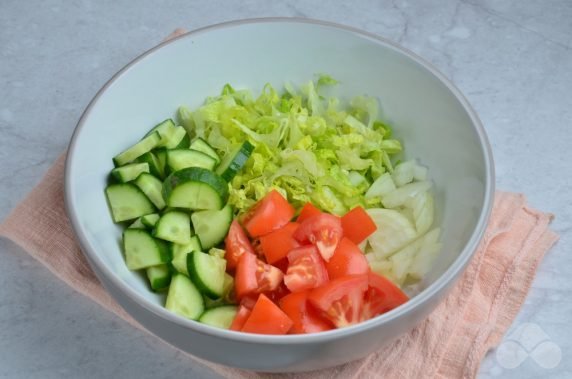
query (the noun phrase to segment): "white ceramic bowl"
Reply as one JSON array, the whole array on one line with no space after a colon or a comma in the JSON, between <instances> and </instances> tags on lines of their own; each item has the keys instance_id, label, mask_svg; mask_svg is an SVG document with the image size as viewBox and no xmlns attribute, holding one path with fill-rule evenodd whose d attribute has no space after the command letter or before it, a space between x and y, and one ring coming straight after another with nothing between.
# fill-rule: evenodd
<instances>
[{"instance_id":1,"label":"white ceramic bowl","mask_svg":"<svg viewBox=\"0 0 572 379\"><path fill-rule=\"evenodd\" d=\"M227 365L263 371L299 371L328 367L362 357L411 329L437 305L465 268L483 235L492 206L494 178L491 152L482 126L473 110L458 90L429 64L414 54L382 38L355 29L318 21L280 18L247 20L225 23L197 30L160 45L141 55L115 75L97 94L81 117L70 144L66 167L65 197L68 213L79 242L95 273L109 292L128 313L154 334L183 350L202 358ZM442 225L443 252L423 284L423 291L401 307L366 322L347 328L309 335L268 336L247 334L217 329L175 316L162 307L162 297L149 291L143 277L127 270L120 248L120 228L113 224L104 195L107 175L112 167L111 157L133 143L154 124L174 114L179 105L199 106L207 96L217 94L224 83L258 92L267 81L278 87L286 81L301 83L314 78L316 73L327 73L340 81L338 93L347 98L362 94L379 97L383 111L382 118L394 125L397 136L403 140L407 157L419 157L428 168L436 186L437 223Z\"/></svg>"}]
</instances>

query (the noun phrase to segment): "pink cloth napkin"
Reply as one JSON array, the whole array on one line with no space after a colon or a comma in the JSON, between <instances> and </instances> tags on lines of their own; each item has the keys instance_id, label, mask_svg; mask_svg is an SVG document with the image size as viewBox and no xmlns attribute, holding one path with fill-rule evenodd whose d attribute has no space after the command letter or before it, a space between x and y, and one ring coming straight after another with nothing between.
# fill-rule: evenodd
<instances>
[{"instance_id":1,"label":"pink cloth napkin","mask_svg":"<svg viewBox=\"0 0 572 379\"><path fill-rule=\"evenodd\" d=\"M230 378L249 378L278 377L302 379L311 378L335 379L358 378L474 378L485 352L497 345L517 314L526 297L540 261L559 237L548 228L553 216L528 207L524 195L497 191L491 219L483 240L471 263L453 290L428 318L410 332L389 345L363 359L325 370L295 374L263 374L230 368L199 360L221 375ZM111 297L99 283L76 242L64 205L64 170L65 156L61 155L43 179L0 225L0 235L10 239L43 264L58 277L73 288L134 325L142 329ZM179 29L172 36L185 32Z\"/></svg>"}]
</instances>

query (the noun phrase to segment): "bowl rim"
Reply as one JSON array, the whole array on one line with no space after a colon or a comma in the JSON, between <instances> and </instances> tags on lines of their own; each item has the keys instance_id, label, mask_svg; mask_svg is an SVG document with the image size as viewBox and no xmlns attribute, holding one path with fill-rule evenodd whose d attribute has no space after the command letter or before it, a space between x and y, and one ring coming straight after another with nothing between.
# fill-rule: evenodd
<instances>
[{"instance_id":1,"label":"bowl rim","mask_svg":"<svg viewBox=\"0 0 572 379\"><path fill-rule=\"evenodd\" d=\"M372 33L353 27L333 22L299 17L263 17L233 20L201 27L165 41L140 54L117 72L99 89L82 114L73 132L66 156L64 182L64 200L66 211L79 244L91 267L100 281L113 298L118 300L108 285L112 285L149 312L163 319L202 334L240 342L286 345L304 343L312 344L335 340L351 335L363 333L389 323L395 319L404 317L430 302L432 298L454 283L475 253L486 229L494 200L495 178L492 150L484 128L475 111L460 90L445 76L430 63L423 58L397 43ZM71 195L73 186L70 172L77 140L92 109L99 99L114 82L140 61L179 39L189 38L213 30L236 27L247 24L262 24L264 23L276 23L309 24L347 32L394 50L412 60L437 78L455 97L467 113L479 140L485 166L485 188L481 212L477 224L470 237L458 256L442 275L421 292L404 304L393 310L369 320L344 328L317 333L296 335L263 335L240 332L216 328L183 318L148 300L140 293L119 279L100 258L88 241L81 227Z\"/></svg>"}]
</instances>

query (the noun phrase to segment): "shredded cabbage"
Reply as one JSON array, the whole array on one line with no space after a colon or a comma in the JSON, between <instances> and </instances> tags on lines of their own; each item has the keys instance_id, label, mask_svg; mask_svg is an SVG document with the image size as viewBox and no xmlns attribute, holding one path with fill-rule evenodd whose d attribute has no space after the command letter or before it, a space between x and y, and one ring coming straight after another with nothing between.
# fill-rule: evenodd
<instances>
[{"instance_id":1,"label":"shredded cabbage","mask_svg":"<svg viewBox=\"0 0 572 379\"><path fill-rule=\"evenodd\" d=\"M222 157L239 143L248 140L255 148L244 169L231 180L229 201L241 214L263 197L272 189L279 189L297 209L310 200L322 210L340 215L357 205L367 207L380 206L381 199L365 196L372 183L386 172L393 172L392 156L402 151L401 142L391 138L391 130L389 126L378 120L379 112L378 101L372 97L360 96L350 100L347 104L334 97L325 97L322 92L324 88L337 84L337 80L323 74L315 81L310 81L297 89L288 82L280 92L269 84L265 85L260 95L255 98L249 90L237 90L227 83L218 97L209 97L204 104L193 112L183 106L178 110L179 121L193 137L197 136L205 139Z\"/></svg>"}]
</instances>

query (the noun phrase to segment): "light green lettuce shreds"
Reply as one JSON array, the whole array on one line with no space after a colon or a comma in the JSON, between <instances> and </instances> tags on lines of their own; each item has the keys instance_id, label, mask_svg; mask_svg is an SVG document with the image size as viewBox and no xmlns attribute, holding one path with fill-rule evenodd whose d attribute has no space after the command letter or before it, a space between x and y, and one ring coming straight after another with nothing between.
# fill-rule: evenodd
<instances>
[{"instance_id":1,"label":"light green lettuce shreds","mask_svg":"<svg viewBox=\"0 0 572 379\"><path fill-rule=\"evenodd\" d=\"M193 136L203 137L222 156L230 152L233 147L247 140L256 147L245 166L231 181L229 202L240 212L246 211L272 189L278 189L297 209L310 200L321 209L336 214L343 214L356 205L367 207L379 206L379 200L365 199L365 193L371 184L386 171L393 172L391 156L400 152L402 148L399 140L391 139L391 128L377 119L379 113L377 100L371 97L359 96L346 103L335 97L323 97L320 89L337 84L336 80L323 74L314 82L309 82L297 89L287 82L284 91L280 92L269 84L265 85L260 95L255 98L249 90L237 90L227 83L219 96L208 98L204 105L192 112L187 107L180 107L178 114L180 122Z\"/></svg>"}]
</instances>

